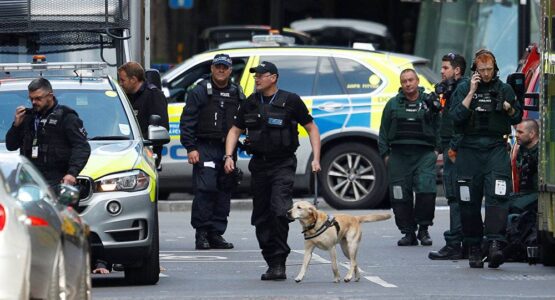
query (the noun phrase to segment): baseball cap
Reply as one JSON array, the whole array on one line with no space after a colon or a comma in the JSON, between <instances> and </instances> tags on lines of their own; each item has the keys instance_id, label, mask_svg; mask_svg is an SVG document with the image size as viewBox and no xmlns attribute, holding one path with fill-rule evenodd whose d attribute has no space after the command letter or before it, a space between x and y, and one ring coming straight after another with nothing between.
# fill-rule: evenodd
<instances>
[{"instance_id":1,"label":"baseball cap","mask_svg":"<svg viewBox=\"0 0 555 300\"><path fill-rule=\"evenodd\" d=\"M232 61L229 55L227 54L216 54L213 59L212 64L213 65L215 65L222 64L227 66L230 67L232 66Z\"/></svg>"},{"instance_id":2,"label":"baseball cap","mask_svg":"<svg viewBox=\"0 0 555 300\"><path fill-rule=\"evenodd\" d=\"M265 61L263 61L257 66L249 69L250 74L251 73L256 73L263 74L268 72L271 74L278 74L278 70L276 66L273 63Z\"/></svg>"}]
</instances>

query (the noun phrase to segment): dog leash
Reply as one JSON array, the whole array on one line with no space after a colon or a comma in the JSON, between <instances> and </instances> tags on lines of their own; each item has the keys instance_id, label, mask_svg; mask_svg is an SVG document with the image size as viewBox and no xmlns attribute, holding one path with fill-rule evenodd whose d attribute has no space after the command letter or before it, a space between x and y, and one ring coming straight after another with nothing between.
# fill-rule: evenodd
<instances>
[{"instance_id":1,"label":"dog leash","mask_svg":"<svg viewBox=\"0 0 555 300\"><path fill-rule=\"evenodd\" d=\"M314 198L313 203L316 208L318 207L318 172L315 172L314 175Z\"/></svg>"}]
</instances>

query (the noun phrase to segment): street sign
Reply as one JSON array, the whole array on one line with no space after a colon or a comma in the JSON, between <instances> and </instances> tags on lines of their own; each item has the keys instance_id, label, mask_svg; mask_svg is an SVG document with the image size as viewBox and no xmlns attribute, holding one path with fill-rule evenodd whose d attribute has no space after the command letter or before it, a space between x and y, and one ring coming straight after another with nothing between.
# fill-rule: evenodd
<instances>
[{"instance_id":1,"label":"street sign","mask_svg":"<svg viewBox=\"0 0 555 300\"><path fill-rule=\"evenodd\" d=\"M194 4L194 0L169 0L169 7L172 9L190 9L192 8Z\"/></svg>"}]
</instances>

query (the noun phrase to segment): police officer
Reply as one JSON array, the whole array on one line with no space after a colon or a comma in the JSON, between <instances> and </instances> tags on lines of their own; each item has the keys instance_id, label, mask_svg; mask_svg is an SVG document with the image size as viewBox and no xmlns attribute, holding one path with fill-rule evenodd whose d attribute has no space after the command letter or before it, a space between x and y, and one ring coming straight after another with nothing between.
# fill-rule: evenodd
<instances>
[{"instance_id":1,"label":"police officer","mask_svg":"<svg viewBox=\"0 0 555 300\"><path fill-rule=\"evenodd\" d=\"M227 137L225 166L226 172L232 172L234 168L234 162L231 157L240 134L246 130L248 147L253 156L249 164L249 169L251 173L251 186L253 197L253 210L251 222L256 228L256 236L264 258L268 265L268 270L261 276L261 280L286 280L285 263L290 250L287 241L290 221L286 214L292 205L292 192L297 164L295 152L299 145L297 128L298 124L304 127L308 133L313 153L313 159L311 165L313 173L320 171L320 142L319 131L304 103L297 94L278 89L277 84L279 74L276 66L270 62L264 61L249 71L254 74L256 92L250 95L245 105L241 106L234 124Z\"/></svg>"},{"instance_id":2,"label":"police officer","mask_svg":"<svg viewBox=\"0 0 555 300\"><path fill-rule=\"evenodd\" d=\"M73 185L77 183L76 178L87 163L91 150L87 140L86 133L82 121L74 110L64 105L60 105L54 95L50 82L44 78L36 78L28 86L29 97L33 106L32 110L20 106L16 108L14 121L6 136L6 148L11 151L19 149L21 154L28 158L41 172L49 184L53 186L61 183Z\"/></svg>"},{"instance_id":3,"label":"police officer","mask_svg":"<svg viewBox=\"0 0 555 300\"><path fill-rule=\"evenodd\" d=\"M473 268L483 268L481 245L484 233L489 243L488 260L488 267L496 268L505 261L501 250L505 236L509 199L509 195L512 189L510 164L505 135L511 133L511 125L520 123L522 115L522 109L511 87L503 82L497 77L498 69L494 55L490 51L482 49L476 52L472 68L473 73L469 82L461 82L454 94L450 113L453 118L456 132L463 135L459 144L455 166L457 177L457 196L459 200L463 230L464 242L469 248L469 265ZM482 198L485 193L485 222L482 221L481 210Z\"/></svg>"},{"instance_id":4,"label":"police officer","mask_svg":"<svg viewBox=\"0 0 555 300\"><path fill-rule=\"evenodd\" d=\"M538 121L527 118L517 125L516 132L516 138L519 146L517 151L515 163L516 170L515 187L515 191L511 198L510 213L518 214L530 209L535 210L534 206L537 206L538 192L538 153L539 131Z\"/></svg>"},{"instance_id":5,"label":"police officer","mask_svg":"<svg viewBox=\"0 0 555 300\"><path fill-rule=\"evenodd\" d=\"M458 143L460 139L460 135L454 135L453 121L449 114L449 110L451 106L451 96L460 82L467 79L463 78L466 68L466 61L460 54L448 53L442 57L441 73L442 81L436 85L435 90L440 97L440 102L442 105L439 132L441 143L441 148L443 155L443 183L445 195L447 199L450 210L450 224L449 229L444 232L444 237L447 244L438 251L431 251L428 256L431 260L452 260L461 259L463 255L461 244L463 238L458 201L455 196L454 187L456 178L454 175L454 165Z\"/></svg>"},{"instance_id":6,"label":"police officer","mask_svg":"<svg viewBox=\"0 0 555 300\"><path fill-rule=\"evenodd\" d=\"M232 59L226 54L217 54L213 59L211 67L211 78L199 82L193 89L189 91L180 120L181 142L188 152L188 162L193 165L193 178L195 190L191 215L191 224L196 230L196 249L233 249L233 244L226 241L222 236L226 230L230 210L231 186L223 184L218 184L218 178L227 179L223 170L223 159L225 152L225 140L228 131L231 127L238 108L244 97L241 88L230 81L232 70Z\"/></svg>"},{"instance_id":7,"label":"police officer","mask_svg":"<svg viewBox=\"0 0 555 300\"><path fill-rule=\"evenodd\" d=\"M157 115L161 117L161 125L169 130L169 122L167 108L167 101L163 93L153 84L146 82L145 77L145 72L142 66L136 62L127 62L118 68L118 82L125 92L132 105L142 133L144 137L148 137L148 129L150 116ZM162 146L154 146L153 151L157 154L156 165L159 165L161 158Z\"/></svg>"},{"instance_id":8,"label":"police officer","mask_svg":"<svg viewBox=\"0 0 555 300\"><path fill-rule=\"evenodd\" d=\"M394 212L396 225L404 236L397 242L398 246L408 246L417 245L419 239L422 246L433 245L427 228L433 224L435 207L436 187L436 174L435 167L437 156L436 150L439 146L437 130L438 124L438 114L440 106L437 95L424 93L424 89L419 86L419 79L414 69L404 69L400 76L401 88L398 94L387 102L383 112L379 134L379 151L386 164L389 176L391 204ZM417 195L413 201L413 191ZM418 224L418 235L415 234Z\"/></svg>"}]
</instances>

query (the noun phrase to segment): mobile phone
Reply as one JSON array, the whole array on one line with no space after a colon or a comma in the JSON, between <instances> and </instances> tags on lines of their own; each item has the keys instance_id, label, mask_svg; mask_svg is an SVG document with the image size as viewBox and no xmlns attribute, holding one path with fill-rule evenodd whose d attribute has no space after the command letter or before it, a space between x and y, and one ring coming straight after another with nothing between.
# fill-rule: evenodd
<instances>
[{"instance_id":1,"label":"mobile phone","mask_svg":"<svg viewBox=\"0 0 555 300\"><path fill-rule=\"evenodd\" d=\"M25 108L25 115L29 115L33 113L33 108Z\"/></svg>"}]
</instances>

